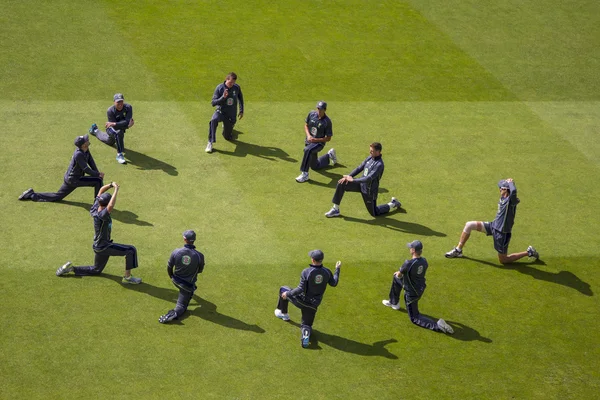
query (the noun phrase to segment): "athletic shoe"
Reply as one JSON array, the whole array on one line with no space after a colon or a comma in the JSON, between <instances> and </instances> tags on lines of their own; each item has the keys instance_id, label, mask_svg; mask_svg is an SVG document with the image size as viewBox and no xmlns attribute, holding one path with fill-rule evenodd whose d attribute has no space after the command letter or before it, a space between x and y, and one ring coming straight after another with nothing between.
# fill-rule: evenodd
<instances>
[{"instance_id":1,"label":"athletic shoe","mask_svg":"<svg viewBox=\"0 0 600 400\"><path fill-rule=\"evenodd\" d=\"M122 279L122 283L125 284L138 284L142 283L142 279L141 278L137 278L133 276L125 277L125 275Z\"/></svg>"},{"instance_id":2,"label":"athletic shoe","mask_svg":"<svg viewBox=\"0 0 600 400\"><path fill-rule=\"evenodd\" d=\"M69 261L70 262L67 262L62 266L56 270L56 276L61 276L72 271L73 271L73 266L70 264L73 264Z\"/></svg>"},{"instance_id":3,"label":"athletic shoe","mask_svg":"<svg viewBox=\"0 0 600 400\"><path fill-rule=\"evenodd\" d=\"M329 150L327 154L329 155L331 163L331 165L335 165L338 161L336 154L335 149L333 149L333 148Z\"/></svg>"},{"instance_id":4,"label":"athletic shoe","mask_svg":"<svg viewBox=\"0 0 600 400\"><path fill-rule=\"evenodd\" d=\"M170 310L169 312L164 315L160 316L158 321L163 324L164 324L177 318L177 315L174 310Z\"/></svg>"},{"instance_id":5,"label":"athletic shoe","mask_svg":"<svg viewBox=\"0 0 600 400\"><path fill-rule=\"evenodd\" d=\"M391 202L393 205L393 207L399 209L401 206L401 202L399 201L394 197L392 197Z\"/></svg>"},{"instance_id":6,"label":"athletic shoe","mask_svg":"<svg viewBox=\"0 0 600 400\"><path fill-rule=\"evenodd\" d=\"M308 348L310 339L309 331L307 329L303 329L302 334L301 344L303 348Z\"/></svg>"},{"instance_id":7,"label":"athletic shoe","mask_svg":"<svg viewBox=\"0 0 600 400\"><path fill-rule=\"evenodd\" d=\"M445 257L448 258L462 258L463 256L462 250L455 247L454 249L446 253L445 252Z\"/></svg>"},{"instance_id":8,"label":"athletic shoe","mask_svg":"<svg viewBox=\"0 0 600 400\"><path fill-rule=\"evenodd\" d=\"M305 182L309 180L309 176L308 172L302 172L296 179L297 182L301 183Z\"/></svg>"},{"instance_id":9,"label":"athletic shoe","mask_svg":"<svg viewBox=\"0 0 600 400\"><path fill-rule=\"evenodd\" d=\"M437 321L437 325L439 329L445 333L452 334L454 333L454 331L452 327L442 319L440 319Z\"/></svg>"},{"instance_id":10,"label":"athletic shoe","mask_svg":"<svg viewBox=\"0 0 600 400\"><path fill-rule=\"evenodd\" d=\"M382 304L386 306L386 307L390 307L395 310L399 310L400 308L400 304L392 304L389 300L385 299L383 301L382 299Z\"/></svg>"},{"instance_id":11,"label":"athletic shoe","mask_svg":"<svg viewBox=\"0 0 600 400\"><path fill-rule=\"evenodd\" d=\"M31 199L33 194L34 194L34 190L31 188L29 188L21 194L18 198L18 200L27 200Z\"/></svg>"},{"instance_id":12,"label":"athletic shoe","mask_svg":"<svg viewBox=\"0 0 600 400\"><path fill-rule=\"evenodd\" d=\"M275 309L274 313L276 317L283 320L284 321L288 321L290 320L289 315L290 314L284 313L280 310L279 309Z\"/></svg>"},{"instance_id":13,"label":"athletic shoe","mask_svg":"<svg viewBox=\"0 0 600 400\"><path fill-rule=\"evenodd\" d=\"M89 130L89 134L90 134L94 136L96 136L96 132L98 129L97 124L93 123L95 124L92 124Z\"/></svg>"},{"instance_id":14,"label":"athletic shoe","mask_svg":"<svg viewBox=\"0 0 600 400\"><path fill-rule=\"evenodd\" d=\"M338 217L341 215L340 212L339 208L335 208L333 207L324 215L328 218Z\"/></svg>"},{"instance_id":15,"label":"athletic shoe","mask_svg":"<svg viewBox=\"0 0 600 400\"><path fill-rule=\"evenodd\" d=\"M208 142L208 143L205 150L206 153L212 153L213 149L213 145L212 142Z\"/></svg>"},{"instance_id":16,"label":"athletic shoe","mask_svg":"<svg viewBox=\"0 0 600 400\"><path fill-rule=\"evenodd\" d=\"M125 158L124 157L123 153L118 153L116 157L116 160L121 164L125 164L126 162Z\"/></svg>"},{"instance_id":17,"label":"athletic shoe","mask_svg":"<svg viewBox=\"0 0 600 400\"><path fill-rule=\"evenodd\" d=\"M536 259L537 261L539 258L539 254L533 246L528 246L527 250L528 256Z\"/></svg>"}]
</instances>

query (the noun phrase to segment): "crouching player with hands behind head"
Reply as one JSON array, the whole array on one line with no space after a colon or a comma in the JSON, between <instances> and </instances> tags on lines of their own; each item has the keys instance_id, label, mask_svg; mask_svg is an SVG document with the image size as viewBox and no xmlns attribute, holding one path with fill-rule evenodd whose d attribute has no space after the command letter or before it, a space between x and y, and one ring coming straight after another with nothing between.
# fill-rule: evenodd
<instances>
[{"instance_id":1,"label":"crouching player with hands behind head","mask_svg":"<svg viewBox=\"0 0 600 400\"><path fill-rule=\"evenodd\" d=\"M481 232L485 232L487 236L492 236L494 241L494 247L497 252L500 263L504 264L511 263L527 256L535 259L539 259L539 255L534 247L529 246L526 251L515 253L508 255L508 248L511 237L516 214L516 208L520 201L517 196L517 190L512 178L499 181L498 185L500 192L500 198L498 204L498 209L494 222L470 221L466 223L457 246L453 249L444 255L448 258L459 258L463 257L462 249L468 240L472 229Z\"/></svg>"},{"instance_id":2,"label":"crouching player with hands behind head","mask_svg":"<svg viewBox=\"0 0 600 400\"><path fill-rule=\"evenodd\" d=\"M125 273L122 279L122 283L127 284L140 284L142 280L131 275L131 270L138 267L137 251L134 246L114 243L111 238L112 224L111 212L113 211L116 201L120 186L117 183L113 182L102 187L91 208L90 213L93 218L95 232L93 246L95 257L94 266L86 266L74 267L70 261L66 263L56 271L56 276L61 276L70 272L74 272L76 276L87 276L100 274L106 266L111 256L124 256L126 259ZM110 188L114 188L114 194L106 193Z\"/></svg>"},{"instance_id":3,"label":"crouching player with hands behind head","mask_svg":"<svg viewBox=\"0 0 600 400\"><path fill-rule=\"evenodd\" d=\"M311 265L302 271L299 286L292 290L289 286L282 286L279 291L279 296L278 305L274 312L276 317L289 322L288 307L288 300L302 311L301 326L301 344L303 348L307 348L309 344L312 327L317 310L321 302L328 284L332 286L337 286L339 279L341 265L341 261L337 262L335 268L335 274L321 264L325 256L321 250L313 250L308 254L311 259Z\"/></svg>"},{"instance_id":4,"label":"crouching player with hands behind head","mask_svg":"<svg viewBox=\"0 0 600 400\"><path fill-rule=\"evenodd\" d=\"M405 261L398 271L394 273L389 298L382 301L384 305L396 310L400 310L400 294L403 288L404 293L405 302L409 317L412 323L421 327L435 331L453 334L454 332L451 326L441 319L436 322L420 314L418 306L418 302L424 293L426 286L426 282L425 275L428 268L428 261L422 256L423 244L418 239L406 245L410 249L411 259Z\"/></svg>"},{"instance_id":5,"label":"crouching player with hands behind head","mask_svg":"<svg viewBox=\"0 0 600 400\"><path fill-rule=\"evenodd\" d=\"M166 323L183 315L187 309L191 299L197 287L195 284L198 274L203 272L205 264L204 255L196 250L194 243L196 239L196 233L192 230L186 230L183 234L184 246L173 251L169 259L167 266L167 271L173 283L179 290L179 294L176 307L159 318L159 323Z\"/></svg>"}]
</instances>

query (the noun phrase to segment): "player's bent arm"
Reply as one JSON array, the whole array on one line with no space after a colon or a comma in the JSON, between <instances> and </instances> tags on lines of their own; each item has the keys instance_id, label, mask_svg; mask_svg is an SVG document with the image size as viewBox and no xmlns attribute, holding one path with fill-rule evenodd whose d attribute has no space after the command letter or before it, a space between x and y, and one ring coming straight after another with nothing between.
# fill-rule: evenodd
<instances>
[{"instance_id":1,"label":"player's bent arm","mask_svg":"<svg viewBox=\"0 0 600 400\"><path fill-rule=\"evenodd\" d=\"M114 208L116 201L117 195L119 190L119 186L117 185L116 184L114 192L108 205L107 204L107 209L108 213L111 213Z\"/></svg>"},{"instance_id":2,"label":"player's bent arm","mask_svg":"<svg viewBox=\"0 0 600 400\"><path fill-rule=\"evenodd\" d=\"M99 196L105 192L112 187L112 183L105 185L101 187L98 193L98 197Z\"/></svg>"}]
</instances>

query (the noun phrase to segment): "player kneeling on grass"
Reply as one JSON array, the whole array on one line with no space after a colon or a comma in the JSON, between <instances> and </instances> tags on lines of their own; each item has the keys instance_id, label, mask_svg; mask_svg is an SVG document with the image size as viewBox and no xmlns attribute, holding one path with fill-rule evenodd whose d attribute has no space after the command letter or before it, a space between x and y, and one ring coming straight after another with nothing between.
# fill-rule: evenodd
<instances>
[{"instance_id":1,"label":"player kneeling on grass","mask_svg":"<svg viewBox=\"0 0 600 400\"><path fill-rule=\"evenodd\" d=\"M196 250L194 244L196 237L196 233L192 230L186 230L183 234L184 246L173 251L169 259L167 266L167 271L173 283L179 290L179 294L176 307L159 318L159 323L166 323L183 315L187 309L196 288L197 275L203 272L205 264L204 255Z\"/></svg>"},{"instance_id":2,"label":"player kneeling on grass","mask_svg":"<svg viewBox=\"0 0 600 400\"><path fill-rule=\"evenodd\" d=\"M337 286L339 279L341 264L341 260L336 263L335 274L321 264L325 256L321 250L313 250L308 253L311 258L311 262L310 266L302 271L299 286L292 290L289 286L282 286L279 291L279 296L278 305L274 312L276 317L286 321L290 320L288 313L288 300L302 311L301 326L301 344L303 348L307 348L309 344L312 327L317 310L321 302L328 284L332 286Z\"/></svg>"},{"instance_id":3,"label":"player kneeling on grass","mask_svg":"<svg viewBox=\"0 0 600 400\"><path fill-rule=\"evenodd\" d=\"M539 259L539 255L533 246L529 246L526 251L515 253L508 255L508 248L511 237L511 233L516 214L516 208L520 201L517 197L517 190L515 185L513 179L509 178L504 180L499 181L498 185L500 192L500 198L498 204L498 209L494 222L470 221L466 223L458 244L455 248L445 254L446 258L459 258L463 257L462 249L468 240L472 229L481 232L485 232L487 236L493 236L494 243L494 247L497 252L500 263L505 264L513 262L527 256L535 259Z\"/></svg>"},{"instance_id":4,"label":"player kneeling on grass","mask_svg":"<svg viewBox=\"0 0 600 400\"><path fill-rule=\"evenodd\" d=\"M442 319L440 319L436 322L420 314L418 307L418 302L424 293L426 286L426 281L425 276L428 266L427 260L423 257L421 257L423 246L420 241L416 240L406 245L410 249L411 259L405 261L399 270L394 275L390 291L389 298L382 301L385 306L390 307L396 310L400 309L400 292L404 289L405 302L409 317L412 323L424 328L439 332L444 332L450 334L454 333L453 328Z\"/></svg>"},{"instance_id":5,"label":"player kneeling on grass","mask_svg":"<svg viewBox=\"0 0 600 400\"><path fill-rule=\"evenodd\" d=\"M138 267L137 251L134 246L114 243L111 238L112 222L111 213L115 205L120 186L117 183L113 182L102 187L91 208L90 213L93 218L95 232L93 246L95 257L94 266L84 266L76 267L72 266L70 261L66 263L56 271L56 276L61 276L70 272L74 272L77 276L87 276L100 274L106 266L111 256L124 256L126 260L125 274L122 279L122 283L127 284L138 284L142 282L142 278L136 278L131 275L131 270ZM110 188L114 188L114 194L106 193Z\"/></svg>"},{"instance_id":6,"label":"player kneeling on grass","mask_svg":"<svg viewBox=\"0 0 600 400\"><path fill-rule=\"evenodd\" d=\"M382 149L381 143L375 142L370 145L370 156L368 157L348 175L344 175L337 183L336 190L332 200L333 207L324 215L329 218L338 217L341 215L339 206L346 191L356 192L360 192L363 198L364 203L369 213L374 217L388 213L393 208L400 209L401 203L393 196L390 202L378 206L377 202L379 183L384 171L384 164L381 153ZM361 172L362 176L355 178Z\"/></svg>"}]
</instances>

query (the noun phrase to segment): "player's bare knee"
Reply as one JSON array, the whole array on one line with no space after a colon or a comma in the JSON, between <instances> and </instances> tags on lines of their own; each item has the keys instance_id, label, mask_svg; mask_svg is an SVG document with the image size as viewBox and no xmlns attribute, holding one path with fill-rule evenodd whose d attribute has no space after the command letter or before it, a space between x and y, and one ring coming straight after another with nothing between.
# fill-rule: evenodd
<instances>
[{"instance_id":1,"label":"player's bare knee","mask_svg":"<svg viewBox=\"0 0 600 400\"><path fill-rule=\"evenodd\" d=\"M481 229L478 229L478 222L476 221L468 221L465 225L463 230L466 234L470 234L472 230L477 230L479 231Z\"/></svg>"},{"instance_id":2,"label":"player's bare knee","mask_svg":"<svg viewBox=\"0 0 600 400\"><path fill-rule=\"evenodd\" d=\"M510 263L510 258L507 254L503 254L499 253L498 256L499 262L504 265Z\"/></svg>"}]
</instances>

